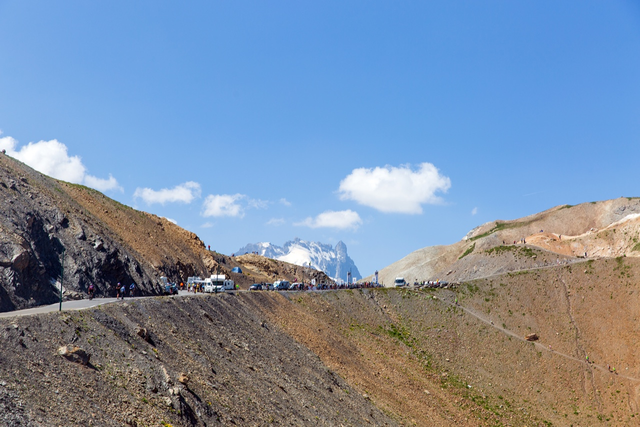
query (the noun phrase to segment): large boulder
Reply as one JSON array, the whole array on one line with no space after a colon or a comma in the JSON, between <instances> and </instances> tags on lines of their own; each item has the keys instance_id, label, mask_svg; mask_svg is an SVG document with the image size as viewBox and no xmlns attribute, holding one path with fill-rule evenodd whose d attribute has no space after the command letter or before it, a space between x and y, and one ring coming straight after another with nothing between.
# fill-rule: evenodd
<instances>
[{"instance_id":1,"label":"large boulder","mask_svg":"<svg viewBox=\"0 0 640 427\"><path fill-rule=\"evenodd\" d=\"M59 347L58 354L63 357L72 362L79 363L83 365L88 365L90 359L90 355L84 350L79 347L70 345Z\"/></svg>"}]
</instances>

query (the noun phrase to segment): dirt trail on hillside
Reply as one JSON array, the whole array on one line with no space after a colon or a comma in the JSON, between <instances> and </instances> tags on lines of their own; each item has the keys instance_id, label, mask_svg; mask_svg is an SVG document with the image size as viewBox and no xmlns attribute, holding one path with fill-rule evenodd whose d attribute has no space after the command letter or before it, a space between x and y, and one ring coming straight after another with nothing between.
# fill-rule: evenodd
<instances>
[{"instance_id":1,"label":"dirt trail on hillside","mask_svg":"<svg viewBox=\"0 0 640 427\"><path fill-rule=\"evenodd\" d=\"M536 341L537 342L532 342L536 348L562 357L580 364L587 368L599 369L603 372L608 372L617 377L626 379L635 382L640 382L640 378L637 378L617 373L615 375L604 366L590 362L588 363L584 360L562 352L548 348L546 344ZM509 336L526 343L530 342L520 335L510 330L497 325L491 320L480 314L476 311L472 309L441 298L443 303L460 309L491 327Z\"/></svg>"}]
</instances>

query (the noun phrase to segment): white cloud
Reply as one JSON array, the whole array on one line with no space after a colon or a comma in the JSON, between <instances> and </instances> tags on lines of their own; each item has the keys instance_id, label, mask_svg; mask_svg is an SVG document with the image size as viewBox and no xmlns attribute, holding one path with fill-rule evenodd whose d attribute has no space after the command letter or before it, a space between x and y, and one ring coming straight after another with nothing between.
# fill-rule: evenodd
<instances>
[{"instance_id":1,"label":"white cloud","mask_svg":"<svg viewBox=\"0 0 640 427\"><path fill-rule=\"evenodd\" d=\"M272 218L265 224L275 226L280 226L285 224L285 220L282 218Z\"/></svg>"},{"instance_id":2,"label":"white cloud","mask_svg":"<svg viewBox=\"0 0 640 427\"><path fill-rule=\"evenodd\" d=\"M341 200L353 200L363 205L371 207L385 213L395 213L418 214L422 213L422 204L436 204L442 201L435 193L439 191L444 193L450 188L451 182L449 178L442 175L434 165L429 163L422 163L418 170L414 171L408 166L395 167L389 166L371 169L361 168L353 170L340 184L339 191Z\"/></svg>"},{"instance_id":3,"label":"white cloud","mask_svg":"<svg viewBox=\"0 0 640 427\"><path fill-rule=\"evenodd\" d=\"M350 210L345 210L343 211L327 211L318 215L316 218L307 217L304 221L294 224L297 226L306 226L312 228L321 228L356 229L363 223L358 213Z\"/></svg>"},{"instance_id":4,"label":"white cloud","mask_svg":"<svg viewBox=\"0 0 640 427\"><path fill-rule=\"evenodd\" d=\"M137 188L134 193L134 198L141 198L148 204L153 204L157 203L161 204L179 202L189 204L196 198L200 197L201 193L201 189L200 184L192 181L189 181L170 189L155 190L148 188Z\"/></svg>"},{"instance_id":5,"label":"white cloud","mask_svg":"<svg viewBox=\"0 0 640 427\"><path fill-rule=\"evenodd\" d=\"M166 220L172 223L177 225L178 224L176 220L166 217L164 217Z\"/></svg>"},{"instance_id":6,"label":"white cloud","mask_svg":"<svg viewBox=\"0 0 640 427\"><path fill-rule=\"evenodd\" d=\"M203 228L211 228L215 225L214 224L210 222L207 222L203 224L200 226Z\"/></svg>"},{"instance_id":7,"label":"white cloud","mask_svg":"<svg viewBox=\"0 0 640 427\"><path fill-rule=\"evenodd\" d=\"M122 188L111 174L108 179L102 179L88 174L79 156L69 156L67 146L56 140L31 142L17 150L18 141L8 136L0 138L0 149L5 149L6 153L38 171L51 177L73 183L83 184L101 191L116 190L123 192Z\"/></svg>"},{"instance_id":8,"label":"white cloud","mask_svg":"<svg viewBox=\"0 0 640 427\"><path fill-rule=\"evenodd\" d=\"M473 216L477 214L478 210L478 208L476 207L474 207L471 212L472 217Z\"/></svg>"},{"instance_id":9,"label":"white cloud","mask_svg":"<svg viewBox=\"0 0 640 427\"><path fill-rule=\"evenodd\" d=\"M246 197L245 195L239 194L234 195L211 195L207 196L203 204L202 216L207 217L221 217L225 216L236 217L244 217L244 210L242 206L236 202Z\"/></svg>"},{"instance_id":10,"label":"white cloud","mask_svg":"<svg viewBox=\"0 0 640 427\"><path fill-rule=\"evenodd\" d=\"M119 186L116 179L109 173L109 179L103 179L99 178L89 175L85 175L84 182L86 185L97 190L102 191L106 191L116 189L123 191L122 187Z\"/></svg>"},{"instance_id":11,"label":"white cloud","mask_svg":"<svg viewBox=\"0 0 640 427\"><path fill-rule=\"evenodd\" d=\"M278 201L285 206L289 207L293 204L290 202L285 198L282 198Z\"/></svg>"}]
</instances>

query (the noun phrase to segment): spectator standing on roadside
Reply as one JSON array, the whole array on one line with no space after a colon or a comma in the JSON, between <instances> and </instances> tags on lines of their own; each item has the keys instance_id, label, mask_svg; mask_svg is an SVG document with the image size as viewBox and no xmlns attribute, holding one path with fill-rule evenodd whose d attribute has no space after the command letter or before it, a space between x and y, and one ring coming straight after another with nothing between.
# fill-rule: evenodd
<instances>
[{"instance_id":1,"label":"spectator standing on roadside","mask_svg":"<svg viewBox=\"0 0 640 427\"><path fill-rule=\"evenodd\" d=\"M124 300L126 290L125 285L122 285L120 289L120 292L122 300Z\"/></svg>"},{"instance_id":2,"label":"spectator standing on roadside","mask_svg":"<svg viewBox=\"0 0 640 427\"><path fill-rule=\"evenodd\" d=\"M116 288L116 300L120 298L120 294L121 284L119 283L117 283Z\"/></svg>"},{"instance_id":3,"label":"spectator standing on roadside","mask_svg":"<svg viewBox=\"0 0 640 427\"><path fill-rule=\"evenodd\" d=\"M135 285L136 284L132 283L131 284L129 287L129 293L130 297L134 297L135 289Z\"/></svg>"}]
</instances>

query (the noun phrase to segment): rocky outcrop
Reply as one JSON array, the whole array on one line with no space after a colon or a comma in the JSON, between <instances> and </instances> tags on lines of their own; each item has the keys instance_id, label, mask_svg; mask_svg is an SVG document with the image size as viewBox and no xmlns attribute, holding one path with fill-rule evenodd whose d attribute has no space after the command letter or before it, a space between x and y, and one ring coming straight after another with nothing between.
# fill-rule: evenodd
<instances>
[{"instance_id":1,"label":"rocky outcrop","mask_svg":"<svg viewBox=\"0 0 640 427\"><path fill-rule=\"evenodd\" d=\"M5 155L0 155L0 196L4 203L0 204L0 312L57 302L61 285L64 297L83 298L90 283L95 286L97 296L113 295L116 283L135 283L140 295L161 293L159 277L164 275L175 281L196 274L206 275L209 271L205 265L207 258L202 242L193 234L155 216L129 208L89 188L52 179Z\"/></svg>"}]
</instances>

